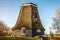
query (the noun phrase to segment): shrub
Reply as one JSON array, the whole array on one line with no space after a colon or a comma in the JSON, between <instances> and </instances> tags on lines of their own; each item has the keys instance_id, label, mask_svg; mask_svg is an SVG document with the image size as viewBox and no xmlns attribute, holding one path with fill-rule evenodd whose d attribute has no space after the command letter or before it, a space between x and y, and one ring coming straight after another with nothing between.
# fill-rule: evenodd
<instances>
[{"instance_id":1,"label":"shrub","mask_svg":"<svg viewBox=\"0 0 60 40\"><path fill-rule=\"evenodd\" d=\"M53 40L60 40L60 37L54 37Z\"/></svg>"}]
</instances>

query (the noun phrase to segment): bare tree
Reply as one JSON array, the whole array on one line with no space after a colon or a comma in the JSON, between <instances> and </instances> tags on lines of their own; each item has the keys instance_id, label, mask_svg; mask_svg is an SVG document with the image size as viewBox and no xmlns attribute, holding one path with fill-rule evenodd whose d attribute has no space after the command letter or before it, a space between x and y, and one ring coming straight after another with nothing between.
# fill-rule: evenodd
<instances>
[{"instance_id":1,"label":"bare tree","mask_svg":"<svg viewBox=\"0 0 60 40\"><path fill-rule=\"evenodd\" d=\"M56 33L60 33L60 10L59 8L56 12L56 17L53 18L53 22L54 20L52 27L53 25L53 29L55 29Z\"/></svg>"},{"instance_id":2,"label":"bare tree","mask_svg":"<svg viewBox=\"0 0 60 40\"><path fill-rule=\"evenodd\" d=\"M7 32L9 29L7 25L2 21L0 19L0 36L4 36L8 34Z\"/></svg>"}]
</instances>

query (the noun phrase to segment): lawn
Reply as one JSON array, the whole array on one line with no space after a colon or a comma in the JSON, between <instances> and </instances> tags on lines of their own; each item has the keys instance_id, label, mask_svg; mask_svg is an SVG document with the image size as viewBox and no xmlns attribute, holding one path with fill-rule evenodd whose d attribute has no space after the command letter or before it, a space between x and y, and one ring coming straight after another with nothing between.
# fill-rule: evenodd
<instances>
[{"instance_id":1,"label":"lawn","mask_svg":"<svg viewBox=\"0 0 60 40\"><path fill-rule=\"evenodd\" d=\"M40 38L34 37L36 38L28 37L0 37L0 40L40 40Z\"/></svg>"}]
</instances>

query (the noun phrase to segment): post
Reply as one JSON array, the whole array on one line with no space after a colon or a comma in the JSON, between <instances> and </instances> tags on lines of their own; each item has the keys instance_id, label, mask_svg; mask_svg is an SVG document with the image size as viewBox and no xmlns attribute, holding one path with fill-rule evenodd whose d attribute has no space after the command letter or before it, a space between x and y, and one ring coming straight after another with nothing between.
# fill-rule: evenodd
<instances>
[{"instance_id":1,"label":"post","mask_svg":"<svg viewBox=\"0 0 60 40\"><path fill-rule=\"evenodd\" d=\"M49 28L50 30L50 40L52 40L51 37L51 27Z\"/></svg>"}]
</instances>

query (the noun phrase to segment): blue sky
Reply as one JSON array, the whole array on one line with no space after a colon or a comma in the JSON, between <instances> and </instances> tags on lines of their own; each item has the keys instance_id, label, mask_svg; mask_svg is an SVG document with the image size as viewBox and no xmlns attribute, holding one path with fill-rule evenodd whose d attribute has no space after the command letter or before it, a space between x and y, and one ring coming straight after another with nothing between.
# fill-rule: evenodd
<instances>
[{"instance_id":1,"label":"blue sky","mask_svg":"<svg viewBox=\"0 0 60 40\"><path fill-rule=\"evenodd\" d=\"M56 11L60 6L60 0L0 0L0 20L4 21L10 28L14 26L17 20L20 8L20 7L23 3L30 2L35 3L37 6L40 18L43 25L46 30L46 33L48 31L49 33L49 27L51 27L53 21L52 20L52 19L55 15Z\"/></svg>"}]
</instances>

